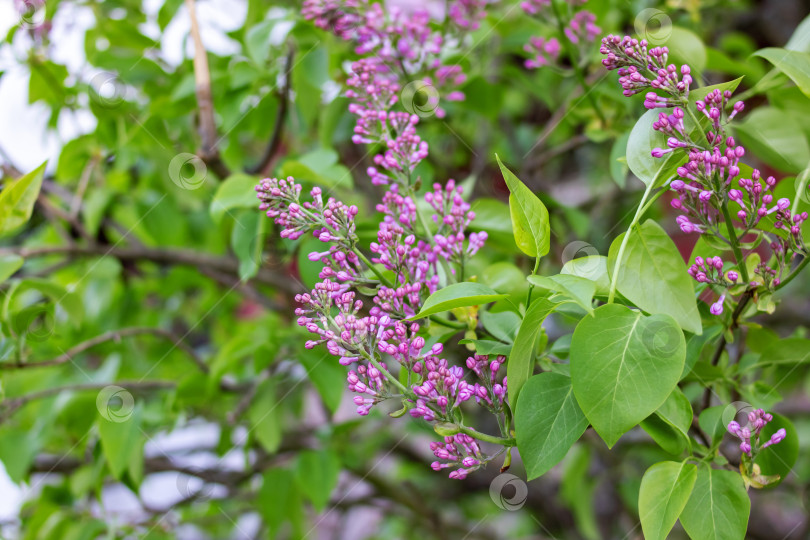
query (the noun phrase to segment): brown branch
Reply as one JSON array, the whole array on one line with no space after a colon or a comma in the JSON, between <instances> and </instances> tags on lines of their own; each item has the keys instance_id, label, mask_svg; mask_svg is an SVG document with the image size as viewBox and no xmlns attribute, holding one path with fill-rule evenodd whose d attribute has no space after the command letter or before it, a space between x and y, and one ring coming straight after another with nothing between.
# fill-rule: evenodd
<instances>
[{"instance_id":1,"label":"brown branch","mask_svg":"<svg viewBox=\"0 0 810 540\"><path fill-rule=\"evenodd\" d=\"M752 298L754 293L754 289L747 289L744 293L733 313L732 312L731 323L728 330L732 332L739 326L739 319L749 302ZM716 366L725 350L727 343L725 333L722 333L716 349L711 361L711 366ZM711 403L711 389L708 385L704 392L702 403L702 410L707 409Z\"/></svg>"},{"instance_id":2,"label":"brown branch","mask_svg":"<svg viewBox=\"0 0 810 540\"><path fill-rule=\"evenodd\" d=\"M196 13L195 0L185 0L191 23L191 36L194 42L194 57L193 61L199 116L199 132L201 140L200 158L209 166L220 179L225 179L230 175L230 171L222 161L217 148L217 137L212 95L210 73L206 51L202 41Z\"/></svg>"},{"instance_id":3,"label":"brown branch","mask_svg":"<svg viewBox=\"0 0 810 540\"><path fill-rule=\"evenodd\" d=\"M83 342L71 348L59 356L51 360L35 362L18 362L0 363L0 370L22 369L48 367L60 365L71 361L73 357L103 343L110 341L119 341L123 338L139 335L150 334L163 338L173 343L175 347L187 353L203 373L208 374L210 370L207 364L197 354L194 350L183 342L181 338L170 332L159 328L141 327L131 327L105 333Z\"/></svg>"},{"instance_id":4,"label":"brown branch","mask_svg":"<svg viewBox=\"0 0 810 540\"><path fill-rule=\"evenodd\" d=\"M279 106L270 140L259 163L246 171L252 174L267 174L267 171L276 153L281 142L284 122L286 120L289 102L291 83L291 73L293 65L295 51L291 44L285 60L285 66L286 70L284 84L281 93Z\"/></svg>"},{"instance_id":5,"label":"brown branch","mask_svg":"<svg viewBox=\"0 0 810 540\"><path fill-rule=\"evenodd\" d=\"M89 185L94 170L100 160L100 156L94 155L88 162L82 172L79 180L76 193L71 201L69 215L72 221L77 221L83 201L84 195Z\"/></svg>"},{"instance_id":6,"label":"brown branch","mask_svg":"<svg viewBox=\"0 0 810 540\"><path fill-rule=\"evenodd\" d=\"M0 406L0 424L22 407L30 402L51 397L59 394L64 391L95 391L104 389L112 385L121 386L128 390L139 391L143 391L174 388L178 385L175 381L169 381L156 380L152 381L116 381L108 383L89 383L79 384L50 388L13 398L7 398Z\"/></svg>"},{"instance_id":7,"label":"brown branch","mask_svg":"<svg viewBox=\"0 0 810 540\"><path fill-rule=\"evenodd\" d=\"M31 248L20 247L8 248L0 248L0 255L17 254L26 259L54 255L81 256L81 257L110 256L122 261L149 261L161 264L192 266L198 268L205 268L233 275L238 275L239 269L239 261L232 257L215 256L181 248L166 248L136 247L124 248L95 245L89 246L50 246ZM300 289L293 279L278 273L268 268L260 268L255 278L257 282L294 292Z\"/></svg>"}]
</instances>

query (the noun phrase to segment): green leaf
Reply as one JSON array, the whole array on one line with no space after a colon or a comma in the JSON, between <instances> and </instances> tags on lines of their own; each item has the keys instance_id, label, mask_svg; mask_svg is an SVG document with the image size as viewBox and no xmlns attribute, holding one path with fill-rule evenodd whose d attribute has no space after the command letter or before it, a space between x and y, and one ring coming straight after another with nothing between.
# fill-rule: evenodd
<instances>
[{"instance_id":1,"label":"green leaf","mask_svg":"<svg viewBox=\"0 0 810 540\"><path fill-rule=\"evenodd\" d=\"M608 271L608 261L607 257L600 255L587 255L589 256L579 257L566 262L560 272L562 274L568 274L583 278L588 279L594 282L596 287L595 295L607 296L609 292L610 282Z\"/></svg>"},{"instance_id":2,"label":"green leaf","mask_svg":"<svg viewBox=\"0 0 810 540\"><path fill-rule=\"evenodd\" d=\"M590 467L592 450L587 445L575 445L564 462L562 476L560 484L560 497L573 511L576 528L586 540L599 540L600 535L596 520L596 512L594 502L594 496L597 485L597 480L590 472Z\"/></svg>"},{"instance_id":3,"label":"green leaf","mask_svg":"<svg viewBox=\"0 0 810 540\"><path fill-rule=\"evenodd\" d=\"M482 284L473 282L463 282L450 285L437 291L428 297L419 313L408 320L416 320L434 314L450 310L455 308L482 305L509 297L505 294L499 294L492 289Z\"/></svg>"},{"instance_id":4,"label":"green leaf","mask_svg":"<svg viewBox=\"0 0 810 540\"><path fill-rule=\"evenodd\" d=\"M770 345L758 365L762 366L773 365L794 365L810 363L810 340L802 338L789 338L777 341Z\"/></svg>"},{"instance_id":5,"label":"green leaf","mask_svg":"<svg viewBox=\"0 0 810 540\"><path fill-rule=\"evenodd\" d=\"M665 422L671 426L676 430L684 437L686 441L689 441L689 430L691 426L693 418L693 410L689 400L680 388L676 387L661 406L656 410L655 414Z\"/></svg>"},{"instance_id":6,"label":"green leaf","mask_svg":"<svg viewBox=\"0 0 810 540\"><path fill-rule=\"evenodd\" d=\"M322 351L305 349L300 351L297 357L307 371L307 376L318 391L324 403L331 412L335 413L339 407L344 393L344 386L346 378L346 370L339 363L334 361L334 357Z\"/></svg>"},{"instance_id":7,"label":"green leaf","mask_svg":"<svg viewBox=\"0 0 810 540\"><path fill-rule=\"evenodd\" d=\"M19 484L24 481L30 467L39 450L39 445L33 431L7 426L0 429L0 460L12 482Z\"/></svg>"},{"instance_id":8,"label":"green leaf","mask_svg":"<svg viewBox=\"0 0 810 540\"><path fill-rule=\"evenodd\" d=\"M461 344L470 344L474 346L477 355L497 355L510 356L512 347L508 344L490 340L463 339L458 342Z\"/></svg>"},{"instance_id":9,"label":"green leaf","mask_svg":"<svg viewBox=\"0 0 810 540\"><path fill-rule=\"evenodd\" d=\"M650 110L640 117L631 131L627 145L627 163L630 169L645 185L662 186L672 177L676 174L676 170L685 161L684 152L678 149L660 158L654 158L651 153L654 148L666 149L666 135L653 129L653 123L658 121L659 110Z\"/></svg>"},{"instance_id":10,"label":"green leaf","mask_svg":"<svg viewBox=\"0 0 810 540\"><path fill-rule=\"evenodd\" d=\"M119 389L110 393L105 400L100 403L100 415L97 420L97 424L103 452L112 474L116 479L120 480L132 461L132 454L136 452L141 453L142 447L140 443L141 435L140 429L141 421L140 407L136 406L132 408L132 396L124 389ZM116 404L111 400L120 400L120 404ZM98 394L100 399L102 394Z\"/></svg>"},{"instance_id":11,"label":"green leaf","mask_svg":"<svg viewBox=\"0 0 810 540\"><path fill-rule=\"evenodd\" d=\"M526 313L520 327L510 354L510 359L507 365L508 392L510 403L516 403L521 389L532 373L534 368L538 337L541 332L543 322L547 316L559 307L562 303L553 301L547 298L540 297L533 300Z\"/></svg>"},{"instance_id":12,"label":"green leaf","mask_svg":"<svg viewBox=\"0 0 810 540\"><path fill-rule=\"evenodd\" d=\"M640 427L667 453L674 456L679 456L686 450L687 445L680 433L662 419L657 414L652 414L640 422Z\"/></svg>"},{"instance_id":13,"label":"green leaf","mask_svg":"<svg viewBox=\"0 0 810 540\"><path fill-rule=\"evenodd\" d=\"M620 293L640 308L649 313L671 315L684 330L697 334L702 333L702 325L696 302L693 281L688 274L686 266L675 244L663 229L654 220L649 220L628 232L631 236L627 244L617 280L617 288ZM608 268L613 270L623 236L619 235L610 247Z\"/></svg>"},{"instance_id":14,"label":"green leaf","mask_svg":"<svg viewBox=\"0 0 810 540\"><path fill-rule=\"evenodd\" d=\"M562 374L547 372L532 376L524 386L517 404L515 415L515 425L518 448L527 471L528 481L544 474L565 457L568 451L584 432L589 424L574 397L570 378Z\"/></svg>"},{"instance_id":15,"label":"green leaf","mask_svg":"<svg viewBox=\"0 0 810 540\"><path fill-rule=\"evenodd\" d=\"M0 283L2 283L14 274L24 264L24 259L18 255L12 254L0 256Z\"/></svg>"},{"instance_id":16,"label":"green leaf","mask_svg":"<svg viewBox=\"0 0 810 540\"><path fill-rule=\"evenodd\" d=\"M340 461L333 451L317 451L305 450L298 455L296 467L296 476L300 490L312 503L317 513L321 512L329 501L332 492L337 484L340 467Z\"/></svg>"},{"instance_id":17,"label":"green leaf","mask_svg":"<svg viewBox=\"0 0 810 540\"><path fill-rule=\"evenodd\" d=\"M548 277L535 275L528 276L528 281L537 286L560 294L572 300L584 309L589 313L593 313L593 297L596 291L596 284L592 281L588 279L568 274L561 274Z\"/></svg>"},{"instance_id":18,"label":"green leaf","mask_svg":"<svg viewBox=\"0 0 810 540\"><path fill-rule=\"evenodd\" d=\"M597 308L591 317L584 317L577 326L572 337L570 353L571 374L575 396L587 418L609 447L613 446L624 433L643 420L661 406L678 383L685 359L685 340L675 321L667 315L646 316L621 305L609 304Z\"/></svg>"},{"instance_id":19,"label":"green leaf","mask_svg":"<svg viewBox=\"0 0 810 540\"><path fill-rule=\"evenodd\" d=\"M278 414L278 402L276 398L275 385L272 379L267 379L261 383L257 389L255 398L248 412L248 416L253 434L265 450L269 453L275 453L281 442L282 430L281 421Z\"/></svg>"},{"instance_id":20,"label":"green leaf","mask_svg":"<svg viewBox=\"0 0 810 540\"><path fill-rule=\"evenodd\" d=\"M768 106L760 106L745 116L743 121L735 124L736 134L743 144L757 156L779 170L795 174L803 170L810 160L810 147L800 124L794 115L787 111Z\"/></svg>"},{"instance_id":21,"label":"green leaf","mask_svg":"<svg viewBox=\"0 0 810 540\"><path fill-rule=\"evenodd\" d=\"M288 160L283 164L279 173L280 177L292 176L299 182L303 181L327 187L339 187L349 188L353 187L353 180L350 170L338 163L338 155L334 150L322 148L303 155L296 160Z\"/></svg>"},{"instance_id":22,"label":"green leaf","mask_svg":"<svg viewBox=\"0 0 810 540\"><path fill-rule=\"evenodd\" d=\"M84 306L81 299L77 293L68 291L59 284L40 278L28 278L15 282L9 290L3 305L3 319L8 320L12 313L16 313L13 300L27 291L36 290L56 304L62 307L74 325L80 324L84 316Z\"/></svg>"},{"instance_id":23,"label":"green leaf","mask_svg":"<svg viewBox=\"0 0 810 540\"><path fill-rule=\"evenodd\" d=\"M680 517L683 527L692 540L744 540L750 511L750 501L740 474L731 471L713 469L706 465L699 468L696 482L690 498Z\"/></svg>"},{"instance_id":24,"label":"green leaf","mask_svg":"<svg viewBox=\"0 0 810 540\"><path fill-rule=\"evenodd\" d=\"M264 473L262 486L258 494L258 509L270 530L269 537L274 538L282 524L289 520L296 522L301 519L301 508L300 503L301 495L293 472L285 469L273 468Z\"/></svg>"},{"instance_id":25,"label":"green leaf","mask_svg":"<svg viewBox=\"0 0 810 540\"><path fill-rule=\"evenodd\" d=\"M667 461L655 464L646 471L642 479L639 495L639 515L645 540L665 540L687 504L697 478L697 468L694 464Z\"/></svg>"},{"instance_id":26,"label":"green leaf","mask_svg":"<svg viewBox=\"0 0 810 540\"><path fill-rule=\"evenodd\" d=\"M230 176L223 182L219 185L210 205L210 213L213 220L218 223L222 220L223 216L231 210L237 208L247 208L258 209L259 202L256 196L255 187L259 181L258 177L253 176L241 173L237 173Z\"/></svg>"},{"instance_id":27,"label":"green leaf","mask_svg":"<svg viewBox=\"0 0 810 540\"><path fill-rule=\"evenodd\" d=\"M502 341L509 344L513 343L522 321L521 316L513 311L506 311L495 313L488 311L482 311L479 316L481 323L486 331L498 340ZM523 277L521 274L521 282Z\"/></svg>"},{"instance_id":28,"label":"green leaf","mask_svg":"<svg viewBox=\"0 0 810 540\"><path fill-rule=\"evenodd\" d=\"M240 211L235 221L231 236L231 246L239 261L239 279L245 281L255 276L261 266L267 218L260 212L254 211Z\"/></svg>"},{"instance_id":29,"label":"green leaf","mask_svg":"<svg viewBox=\"0 0 810 540\"><path fill-rule=\"evenodd\" d=\"M789 50L810 53L810 16L808 16L800 23L785 46L785 48Z\"/></svg>"},{"instance_id":30,"label":"green leaf","mask_svg":"<svg viewBox=\"0 0 810 540\"><path fill-rule=\"evenodd\" d=\"M797 86L805 96L810 97L810 53L794 51L780 48L764 48L754 53L755 56L759 56L767 60L771 63L780 71L789 77Z\"/></svg>"},{"instance_id":31,"label":"green leaf","mask_svg":"<svg viewBox=\"0 0 810 540\"><path fill-rule=\"evenodd\" d=\"M677 64L689 63L693 71L702 72L706 66L707 58L707 51L700 37L693 32L684 28L673 26L669 28L670 35L666 42L666 46L669 48L671 60Z\"/></svg>"},{"instance_id":32,"label":"green leaf","mask_svg":"<svg viewBox=\"0 0 810 540\"><path fill-rule=\"evenodd\" d=\"M44 173L47 162L45 162L33 171L16 180L8 182L0 192L0 237L15 231L27 223L30 218L41 188Z\"/></svg>"},{"instance_id":33,"label":"green leaf","mask_svg":"<svg viewBox=\"0 0 810 540\"><path fill-rule=\"evenodd\" d=\"M505 167L496 154L496 158L505 181L510 191L509 203L515 241L522 252L531 257L539 257L547 254L550 247L550 231L548 211L545 206L509 169Z\"/></svg>"},{"instance_id":34,"label":"green leaf","mask_svg":"<svg viewBox=\"0 0 810 540\"><path fill-rule=\"evenodd\" d=\"M626 187L627 174L629 169L627 164L626 153L630 132L627 131L616 139L611 149L609 160L611 177L622 190Z\"/></svg>"}]
</instances>

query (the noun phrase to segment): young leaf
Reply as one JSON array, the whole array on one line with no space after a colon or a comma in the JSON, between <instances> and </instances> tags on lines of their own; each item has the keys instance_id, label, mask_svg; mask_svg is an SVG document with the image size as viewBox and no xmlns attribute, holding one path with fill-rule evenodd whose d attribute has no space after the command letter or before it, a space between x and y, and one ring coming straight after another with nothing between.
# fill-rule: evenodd
<instances>
[{"instance_id":1,"label":"young leaf","mask_svg":"<svg viewBox=\"0 0 810 540\"><path fill-rule=\"evenodd\" d=\"M544 276L532 275L527 278L529 282L539 287L553 291L567 297L575 302L589 313L593 313L593 297L596 291L596 285L593 281L580 277L568 274L560 274L548 277Z\"/></svg>"},{"instance_id":2,"label":"young leaf","mask_svg":"<svg viewBox=\"0 0 810 540\"><path fill-rule=\"evenodd\" d=\"M595 295L608 296L610 285L610 280L607 267L608 262L607 257L600 255L590 255L588 256L575 258L566 262L560 272L562 274L568 274L587 279L593 281L595 285Z\"/></svg>"},{"instance_id":3,"label":"young leaf","mask_svg":"<svg viewBox=\"0 0 810 540\"><path fill-rule=\"evenodd\" d=\"M639 515L645 540L665 540L687 503L691 494L697 478L697 468L694 464L667 461L655 464L646 471L642 479L639 495Z\"/></svg>"},{"instance_id":4,"label":"young leaf","mask_svg":"<svg viewBox=\"0 0 810 540\"><path fill-rule=\"evenodd\" d=\"M810 98L810 54L803 52L793 51L780 48L764 48L754 53L754 56L759 56L767 60L771 63L780 71L789 77L806 96Z\"/></svg>"},{"instance_id":5,"label":"young leaf","mask_svg":"<svg viewBox=\"0 0 810 540\"><path fill-rule=\"evenodd\" d=\"M450 285L437 291L428 297L419 313L408 320L415 320L456 308L486 304L509 297L505 294L499 294L492 289L482 284L473 282L463 282Z\"/></svg>"},{"instance_id":6,"label":"young leaf","mask_svg":"<svg viewBox=\"0 0 810 540\"><path fill-rule=\"evenodd\" d=\"M0 256L0 283L2 283L14 274L24 263L24 259L18 255L12 254Z\"/></svg>"},{"instance_id":7,"label":"young leaf","mask_svg":"<svg viewBox=\"0 0 810 540\"><path fill-rule=\"evenodd\" d=\"M123 406L117 407L109 401L103 405L113 412L104 415L100 415L97 421L102 450L107 461L111 472L115 478L120 480L123 474L129 467L132 460L132 452L141 453L142 448L140 444L141 433L140 428L140 408L136 406L131 412L124 410L128 404L125 399ZM114 414L116 409L124 414L120 415ZM126 391L122 389L111 397Z\"/></svg>"},{"instance_id":8,"label":"young leaf","mask_svg":"<svg viewBox=\"0 0 810 540\"><path fill-rule=\"evenodd\" d=\"M30 218L41 188L44 173L47 162L43 162L38 168L18 179L7 183L0 193L0 236L10 233L27 223Z\"/></svg>"},{"instance_id":9,"label":"young leaf","mask_svg":"<svg viewBox=\"0 0 810 540\"><path fill-rule=\"evenodd\" d=\"M547 316L559 307L562 303L552 301L547 298L541 297L535 299L527 310L512 348L507 368L508 392L510 403L517 403L518 396L522 387L532 374L535 360L537 339L540 334L543 322Z\"/></svg>"},{"instance_id":10,"label":"young leaf","mask_svg":"<svg viewBox=\"0 0 810 540\"><path fill-rule=\"evenodd\" d=\"M713 469L707 465L698 470L697 479L690 497L680 517L683 527L692 540L744 540L750 511L750 501L740 474L732 471Z\"/></svg>"},{"instance_id":11,"label":"young leaf","mask_svg":"<svg viewBox=\"0 0 810 540\"><path fill-rule=\"evenodd\" d=\"M490 340L464 339L459 341L460 344L470 344L474 346L477 354L484 355L497 355L510 356L512 347L508 344Z\"/></svg>"},{"instance_id":12,"label":"young leaf","mask_svg":"<svg viewBox=\"0 0 810 540\"><path fill-rule=\"evenodd\" d=\"M702 333L702 325L696 302L693 281L688 275L686 266L674 242L656 222L649 220L629 232L630 236L619 271L617 286L618 291L637 306L648 313L671 315L684 330L697 334ZM623 234L614 240L609 253L608 269L613 270Z\"/></svg>"},{"instance_id":13,"label":"young leaf","mask_svg":"<svg viewBox=\"0 0 810 540\"><path fill-rule=\"evenodd\" d=\"M237 173L230 176L219 185L215 194L211 202L209 211L212 218L215 223L219 223L225 214L231 210L237 208L250 208L257 211L259 204L254 187L258 184L258 177L253 176L242 173Z\"/></svg>"},{"instance_id":14,"label":"young leaf","mask_svg":"<svg viewBox=\"0 0 810 540\"><path fill-rule=\"evenodd\" d=\"M333 451L317 451L305 450L298 455L296 470L296 476L300 490L312 503L317 513L321 512L329 501L332 492L337 484L340 467L340 461Z\"/></svg>"},{"instance_id":15,"label":"young leaf","mask_svg":"<svg viewBox=\"0 0 810 540\"><path fill-rule=\"evenodd\" d=\"M277 409L278 403L276 399L275 386L273 379L267 379L258 386L256 393L256 397L248 412L248 416L253 434L265 450L271 454L275 452L281 443L282 428Z\"/></svg>"},{"instance_id":16,"label":"young leaf","mask_svg":"<svg viewBox=\"0 0 810 540\"><path fill-rule=\"evenodd\" d=\"M496 154L496 158L505 181L510 191L509 203L515 241L522 252L531 257L539 257L547 254L550 247L550 232L548 211L543 203L507 168L503 164Z\"/></svg>"},{"instance_id":17,"label":"young leaf","mask_svg":"<svg viewBox=\"0 0 810 540\"><path fill-rule=\"evenodd\" d=\"M736 135L745 147L770 165L780 170L796 174L804 169L810 159L810 146L799 121L795 116L788 112L771 106L760 106L751 112L740 122L736 126Z\"/></svg>"},{"instance_id":18,"label":"young leaf","mask_svg":"<svg viewBox=\"0 0 810 540\"><path fill-rule=\"evenodd\" d=\"M574 392L579 404L596 431L611 448L621 435L643 420L661 406L677 384L685 361L685 342L682 332L673 319L666 315L647 316L620 305L608 304L594 310L593 316L582 319L573 333L570 354L571 374Z\"/></svg>"},{"instance_id":19,"label":"young leaf","mask_svg":"<svg viewBox=\"0 0 810 540\"><path fill-rule=\"evenodd\" d=\"M637 177L646 185L660 186L676 174L676 170L684 161L683 151L677 149L661 158L654 158L651 153L654 148L667 149L666 135L653 129L653 123L658 120L659 110L650 110L645 113L636 123L631 132L627 145L627 163L631 171Z\"/></svg>"},{"instance_id":20,"label":"young leaf","mask_svg":"<svg viewBox=\"0 0 810 540\"><path fill-rule=\"evenodd\" d=\"M532 376L524 386L517 403L515 415L515 425L518 447L526 469L529 481L544 474L561 460L576 441L581 437L588 425L588 421L574 398L570 378L562 374L547 372Z\"/></svg>"}]
</instances>

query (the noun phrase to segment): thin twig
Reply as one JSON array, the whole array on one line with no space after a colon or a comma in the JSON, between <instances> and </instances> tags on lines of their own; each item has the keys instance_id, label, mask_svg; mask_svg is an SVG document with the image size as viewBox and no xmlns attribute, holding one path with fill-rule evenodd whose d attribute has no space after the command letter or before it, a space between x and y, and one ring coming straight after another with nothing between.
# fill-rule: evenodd
<instances>
[{"instance_id":1,"label":"thin twig","mask_svg":"<svg viewBox=\"0 0 810 540\"><path fill-rule=\"evenodd\" d=\"M89 185L94 170L100 160L100 156L94 155L88 162L84 168L80 176L76 192L71 202L69 214L71 221L77 221L83 201L84 195Z\"/></svg>"},{"instance_id":2,"label":"thin twig","mask_svg":"<svg viewBox=\"0 0 810 540\"><path fill-rule=\"evenodd\" d=\"M110 331L78 344L59 356L51 360L35 362L16 362L0 363L0 370L39 368L60 365L71 361L73 357L103 343L110 341L119 341L123 338L139 335L148 334L160 337L172 342L175 347L187 353L203 373L208 374L210 370L207 364L197 354L194 350L183 342L181 338L170 332L161 328L143 327L131 327L122 329Z\"/></svg>"},{"instance_id":3,"label":"thin twig","mask_svg":"<svg viewBox=\"0 0 810 540\"><path fill-rule=\"evenodd\" d=\"M217 137L212 95L210 73L206 51L202 41L196 13L195 0L185 0L191 23L191 36L194 42L194 57L193 61L199 116L199 132L201 140L200 158L223 180L230 175L230 171L222 161L217 148Z\"/></svg>"},{"instance_id":4,"label":"thin twig","mask_svg":"<svg viewBox=\"0 0 810 540\"><path fill-rule=\"evenodd\" d=\"M279 147L281 142L284 124L286 120L289 102L292 75L291 74L295 51L291 44L290 48L286 57L285 64L284 84L281 93L279 106L270 140L259 163L247 171L251 174L266 174L269 167Z\"/></svg>"},{"instance_id":5,"label":"thin twig","mask_svg":"<svg viewBox=\"0 0 810 540\"><path fill-rule=\"evenodd\" d=\"M31 248L20 247L6 248L0 248L0 255L16 254L26 259L54 255L81 256L81 257L108 256L124 261L149 261L162 264L184 265L199 268L203 267L238 276L239 266L239 261L232 257L220 257L181 248L153 248L144 246L127 248L103 246L99 245L85 246L72 245L74 246L50 246ZM261 268L254 279L260 283L293 291L298 288L293 279L276 272L268 268Z\"/></svg>"}]
</instances>

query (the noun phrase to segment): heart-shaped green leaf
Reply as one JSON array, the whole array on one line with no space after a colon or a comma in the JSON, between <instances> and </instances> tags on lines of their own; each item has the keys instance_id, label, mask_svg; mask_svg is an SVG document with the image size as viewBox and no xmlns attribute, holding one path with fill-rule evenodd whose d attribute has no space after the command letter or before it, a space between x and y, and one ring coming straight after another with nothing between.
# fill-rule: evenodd
<instances>
[{"instance_id":1,"label":"heart-shaped green leaf","mask_svg":"<svg viewBox=\"0 0 810 540\"><path fill-rule=\"evenodd\" d=\"M595 309L592 317L583 317L573 334L570 352L571 374L574 392L579 404L596 431L611 448L621 435L646 418L662 405L677 384L684 364L686 347L683 334L675 321L667 315L646 316L621 305L609 304Z\"/></svg>"},{"instance_id":2,"label":"heart-shaped green leaf","mask_svg":"<svg viewBox=\"0 0 810 540\"><path fill-rule=\"evenodd\" d=\"M588 420L582 412L574 397L570 378L562 374L547 372L532 376L524 386L517 404L515 416L515 424L518 448L526 468L529 481L544 474L561 460L584 432L588 425Z\"/></svg>"},{"instance_id":3,"label":"heart-shaped green leaf","mask_svg":"<svg viewBox=\"0 0 810 540\"><path fill-rule=\"evenodd\" d=\"M697 467L693 464L667 461L655 464L647 470L642 478L639 495L639 515L645 540L665 540L687 503L694 487L697 477Z\"/></svg>"},{"instance_id":4,"label":"heart-shaped green leaf","mask_svg":"<svg viewBox=\"0 0 810 540\"><path fill-rule=\"evenodd\" d=\"M500 294L483 284L472 282L463 282L450 285L435 292L426 300L420 312L408 320L414 320L426 317L430 315L450 310L456 308L487 304L508 297L508 294Z\"/></svg>"}]
</instances>

